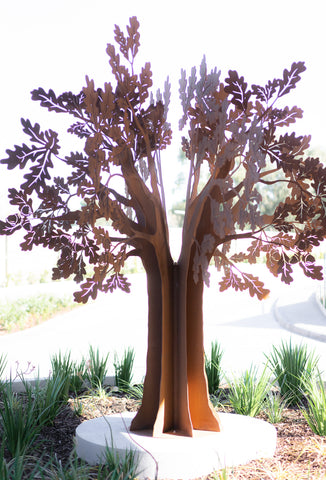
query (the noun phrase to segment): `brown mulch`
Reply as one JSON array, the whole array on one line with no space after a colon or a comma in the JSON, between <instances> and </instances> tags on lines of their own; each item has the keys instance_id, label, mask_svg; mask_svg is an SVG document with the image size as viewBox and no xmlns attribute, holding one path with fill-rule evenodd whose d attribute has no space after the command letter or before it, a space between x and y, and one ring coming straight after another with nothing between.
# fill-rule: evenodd
<instances>
[{"instance_id":1,"label":"brown mulch","mask_svg":"<svg viewBox=\"0 0 326 480\"><path fill-rule=\"evenodd\" d=\"M273 458L253 461L246 465L227 469L227 476L220 476L217 472L206 479L215 480L226 478L230 480L236 479L247 480L276 480L307 479L311 480L326 479L326 438L313 434L299 408L284 409L284 417L282 422L275 425L277 430L277 448ZM73 448L75 428L83 421L103 415L126 411L136 411L139 404L136 400L130 399L120 395L113 395L106 398L87 397L78 400L79 405L72 399L67 407L58 415L53 426L44 428L41 436L42 453L56 454L59 460L66 462ZM78 405L82 407L80 416L77 416L74 412Z\"/></svg>"}]
</instances>

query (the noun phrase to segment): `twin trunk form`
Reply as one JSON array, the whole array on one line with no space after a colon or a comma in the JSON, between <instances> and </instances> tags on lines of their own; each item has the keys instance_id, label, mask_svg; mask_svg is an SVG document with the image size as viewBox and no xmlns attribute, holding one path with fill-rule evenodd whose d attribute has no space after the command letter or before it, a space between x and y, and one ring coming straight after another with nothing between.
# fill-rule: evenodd
<instances>
[{"instance_id":1,"label":"twin trunk form","mask_svg":"<svg viewBox=\"0 0 326 480\"><path fill-rule=\"evenodd\" d=\"M149 307L148 316L148 339L147 368L142 405L131 425L131 430L140 430L151 429L155 437L167 432L189 436L193 436L193 430L201 430L220 431L219 419L210 402L205 371L203 328L203 284L201 280L195 284L192 272L180 262L174 264L172 259L162 267L153 249L149 248L143 260L147 275Z\"/></svg>"}]
</instances>

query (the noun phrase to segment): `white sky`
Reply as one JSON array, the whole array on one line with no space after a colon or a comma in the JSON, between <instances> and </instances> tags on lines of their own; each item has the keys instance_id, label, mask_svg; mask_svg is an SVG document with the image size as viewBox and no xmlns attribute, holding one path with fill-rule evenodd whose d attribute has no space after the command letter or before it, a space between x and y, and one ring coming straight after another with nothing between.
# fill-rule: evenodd
<instances>
[{"instance_id":1,"label":"white sky","mask_svg":"<svg viewBox=\"0 0 326 480\"><path fill-rule=\"evenodd\" d=\"M0 158L4 157L6 149L29 139L21 133L20 117L29 118L33 122L40 122L43 129L58 129L65 117L54 113L45 115L46 110L30 99L30 90L41 86L46 90L51 88L58 94L69 90L78 93L84 85L86 73L93 79L98 87L111 79L107 56L105 52L107 43L113 43L113 29L115 23L124 28L131 16L136 15L140 21L141 47L139 58L139 68L146 60L151 62L154 74L155 87L162 87L167 74L172 81L173 96L170 110L173 114L170 119L178 139L177 125L179 109L178 82L181 68L186 68L188 73L193 65L199 65L205 53L209 68L217 66L222 72L222 79L226 77L229 69L234 69L244 76L249 85L263 83L281 76L284 68L290 68L293 61L305 61L307 69L295 91L287 96L289 106L296 104L304 109L304 119L297 123L295 130L299 133L312 134L312 146L326 148L326 101L325 8L323 0L203 0L197 1L187 0L156 2L144 0L11 0L1 1L0 8L0 56L1 72L0 81L1 103L0 128ZM7 174L4 166L0 166L0 180L7 180ZM171 148L171 157L178 151ZM67 155L74 147L66 149Z\"/></svg>"}]
</instances>

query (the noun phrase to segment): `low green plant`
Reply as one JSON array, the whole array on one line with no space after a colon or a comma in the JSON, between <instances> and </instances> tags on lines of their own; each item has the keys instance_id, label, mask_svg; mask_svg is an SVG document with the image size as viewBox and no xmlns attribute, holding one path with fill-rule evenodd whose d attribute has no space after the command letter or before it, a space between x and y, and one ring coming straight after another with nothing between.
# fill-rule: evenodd
<instances>
[{"instance_id":1,"label":"low green plant","mask_svg":"<svg viewBox=\"0 0 326 480\"><path fill-rule=\"evenodd\" d=\"M287 403L285 399L283 399L279 392L270 391L266 397L263 409L268 418L269 422L274 424L282 421L283 417L284 410L287 406Z\"/></svg>"},{"instance_id":2,"label":"low green plant","mask_svg":"<svg viewBox=\"0 0 326 480\"><path fill-rule=\"evenodd\" d=\"M143 397L144 385L143 383L138 383L140 384L129 385L127 389L127 392L130 398L141 401Z\"/></svg>"},{"instance_id":3,"label":"low green plant","mask_svg":"<svg viewBox=\"0 0 326 480\"><path fill-rule=\"evenodd\" d=\"M125 451L124 455L121 455L118 450L113 449L107 445L104 455L98 468L97 476L97 480L134 480L139 474L139 459L138 452L132 449Z\"/></svg>"},{"instance_id":4,"label":"low green plant","mask_svg":"<svg viewBox=\"0 0 326 480\"><path fill-rule=\"evenodd\" d=\"M100 388L98 386L103 386L107 371L107 365L108 361L109 353L105 356L101 356L98 348L95 350L91 345L89 348L89 359L86 363L86 377L89 382L92 389Z\"/></svg>"},{"instance_id":5,"label":"low green plant","mask_svg":"<svg viewBox=\"0 0 326 480\"><path fill-rule=\"evenodd\" d=\"M71 380L73 369L73 363L71 359L71 355L70 352L63 354L60 350L57 354L52 355L50 359L51 363L52 377L55 378L58 376L64 378L63 392L63 396L67 398L71 387Z\"/></svg>"},{"instance_id":6,"label":"low green plant","mask_svg":"<svg viewBox=\"0 0 326 480\"><path fill-rule=\"evenodd\" d=\"M213 395L216 393L220 386L222 374L221 367L221 360L223 355L223 351L219 343L216 341L211 343L211 347L210 358L205 353L205 368L207 380L208 384L209 394Z\"/></svg>"},{"instance_id":7,"label":"low green plant","mask_svg":"<svg viewBox=\"0 0 326 480\"><path fill-rule=\"evenodd\" d=\"M91 389L90 396L94 398L101 399L103 400L108 398L110 394L111 388L112 387L105 386L100 384L95 388Z\"/></svg>"},{"instance_id":8,"label":"low green plant","mask_svg":"<svg viewBox=\"0 0 326 480\"><path fill-rule=\"evenodd\" d=\"M45 478L39 474L42 470L38 459L36 458L18 454L11 459L6 461L4 454L4 444L0 451L0 480L34 480L37 478ZM26 472L27 469L29 473Z\"/></svg>"},{"instance_id":9,"label":"low green plant","mask_svg":"<svg viewBox=\"0 0 326 480\"><path fill-rule=\"evenodd\" d=\"M23 382L29 402L33 402L34 408L33 408L35 416L39 425L52 425L56 417L68 398L66 391L66 379L63 372L57 372L55 376L50 376L43 385L39 377L33 385L23 379Z\"/></svg>"},{"instance_id":10,"label":"low green plant","mask_svg":"<svg viewBox=\"0 0 326 480\"><path fill-rule=\"evenodd\" d=\"M23 298L8 301L0 303L0 329L11 332L14 328L24 329L26 326L30 326L32 319L34 324L38 323L49 318L53 315L67 308L71 309L77 306L77 305L70 296L57 296L46 294L39 294L31 297Z\"/></svg>"},{"instance_id":11,"label":"low green plant","mask_svg":"<svg viewBox=\"0 0 326 480\"><path fill-rule=\"evenodd\" d=\"M266 367L261 374L258 374L258 368L252 365L249 369L245 370L243 374L238 378L234 378L230 381L228 379L229 388L228 399L231 405L237 414L252 416L252 417L258 415L263 409L265 400L271 388L270 380L270 376L267 372Z\"/></svg>"},{"instance_id":12,"label":"low green plant","mask_svg":"<svg viewBox=\"0 0 326 480\"><path fill-rule=\"evenodd\" d=\"M78 397L77 397L73 399L72 400L70 403L71 406L75 415L79 417L82 416L84 409L83 403L81 399Z\"/></svg>"},{"instance_id":13,"label":"low green plant","mask_svg":"<svg viewBox=\"0 0 326 480\"><path fill-rule=\"evenodd\" d=\"M215 471L210 475L210 479L213 480L231 480L231 479L228 468L225 467L220 470L216 471Z\"/></svg>"},{"instance_id":14,"label":"low green plant","mask_svg":"<svg viewBox=\"0 0 326 480\"><path fill-rule=\"evenodd\" d=\"M68 462L64 464L56 458L51 458L50 462L44 467L40 471L42 477L37 478L43 478L47 480L88 480L98 478L92 475L91 474L94 469L78 458L76 453L77 452L73 451L69 458Z\"/></svg>"},{"instance_id":15,"label":"low green plant","mask_svg":"<svg viewBox=\"0 0 326 480\"><path fill-rule=\"evenodd\" d=\"M313 378L316 373L318 363L318 359L313 352L308 351L307 345L303 344L297 345L293 345L290 338L289 342L282 342L280 346L273 346L272 352L267 359L267 364L275 378L279 386L281 395L287 402L289 406L297 405L301 404L305 396L305 386L309 380Z\"/></svg>"},{"instance_id":16,"label":"low green plant","mask_svg":"<svg viewBox=\"0 0 326 480\"><path fill-rule=\"evenodd\" d=\"M2 407L0 410L0 423L4 442L12 457L19 457L25 455L35 441L42 427L42 424L39 417L39 413L35 402L31 395L17 395L13 390L12 382L9 382L2 387Z\"/></svg>"},{"instance_id":17,"label":"low green plant","mask_svg":"<svg viewBox=\"0 0 326 480\"><path fill-rule=\"evenodd\" d=\"M3 380L3 377L2 379L7 363L7 356L5 354L1 354L0 357L0 385Z\"/></svg>"},{"instance_id":18,"label":"low green plant","mask_svg":"<svg viewBox=\"0 0 326 480\"><path fill-rule=\"evenodd\" d=\"M66 352L64 355L60 350L58 354L54 354L51 358L52 376L61 375L65 378L64 394L67 398L70 391L77 394L81 391L86 377L86 361L83 357L79 362L71 360L71 352Z\"/></svg>"},{"instance_id":19,"label":"low green plant","mask_svg":"<svg viewBox=\"0 0 326 480\"><path fill-rule=\"evenodd\" d=\"M115 378L115 383L118 388L127 391L131 384L132 379L133 375L133 368L135 355L135 351L132 347L128 347L124 352L121 360L120 361L116 353L115 356L114 362Z\"/></svg>"},{"instance_id":20,"label":"low green plant","mask_svg":"<svg viewBox=\"0 0 326 480\"><path fill-rule=\"evenodd\" d=\"M307 407L303 410L303 414L308 424L313 432L318 435L322 436L326 436L326 388L320 372L318 372L317 376L314 380L310 381L305 385L305 389L307 393Z\"/></svg>"},{"instance_id":21,"label":"low green plant","mask_svg":"<svg viewBox=\"0 0 326 480\"><path fill-rule=\"evenodd\" d=\"M80 361L75 361L72 366L72 369L70 377L70 391L76 393L74 394L78 394L83 388L85 380L87 376L86 371L86 361L84 357L82 357Z\"/></svg>"}]
</instances>

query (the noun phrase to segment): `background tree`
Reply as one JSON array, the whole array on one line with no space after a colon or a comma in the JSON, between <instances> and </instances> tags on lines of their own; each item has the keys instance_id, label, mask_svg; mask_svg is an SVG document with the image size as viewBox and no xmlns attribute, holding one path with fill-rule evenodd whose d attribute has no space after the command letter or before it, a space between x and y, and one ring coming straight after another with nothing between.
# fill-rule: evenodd
<instances>
[{"instance_id":1,"label":"background tree","mask_svg":"<svg viewBox=\"0 0 326 480\"><path fill-rule=\"evenodd\" d=\"M215 69L209 72L204 58L198 72L194 67L189 77L182 70L180 84L180 95L183 113L179 128L187 128L187 135L181 142L189 164L181 253L178 261L174 262L170 253L160 152L171 142L171 129L166 121L171 89L167 81L163 93L151 94L152 74L149 62L136 74L135 61L139 46L139 23L133 16L125 34L116 25L115 40L120 50L120 56L111 44L106 47L114 81L96 89L93 81L86 77L86 87L77 95L67 92L60 95L38 88L32 92L32 98L51 111L70 114L76 119L68 131L85 141L84 152L61 156L57 133L51 130L42 131L39 125L22 119L23 130L30 137L31 145L15 146L2 161L10 169L18 167L26 171L20 190L9 188L9 201L18 211L0 223L0 234L9 235L22 228L26 233L21 246L24 251L39 245L61 252L52 279L73 277L81 286L75 294L76 301L85 303L90 297L95 299L98 291L111 292L116 288L129 292L129 285L121 270L129 257L140 256L147 275L148 301L148 342L147 365L142 406L132 423L132 430L152 428L154 435L170 430L192 436L193 429L219 430L219 420L209 402L204 362L202 305L204 284L209 284L208 266L211 259L225 271L219 289L247 290L261 300L268 293L260 279L239 269L239 262L246 260L253 265L262 252L266 255L268 269L286 283L290 283L293 264L299 264L308 277L322 279L321 267L316 266L311 250L323 240L325 232L326 170L317 158L302 158L309 144L309 137L288 133L287 129L303 113L297 106L276 108L275 103L295 87L305 67L302 62L293 63L289 70L284 70L282 78L269 81L265 86L253 85L250 90L242 77L230 69L224 84L220 80L220 73ZM287 186L287 195L269 216L260 211L261 199L257 185L273 185L279 182ZM232 240L252 240L247 251L231 256L230 247ZM54 161L62 164L60 175L54 176ZM203 168L210 173L205 183L201 184ZM86 265L92 267L93 274L86 275Z\"/></svg>"}]
</instances>

